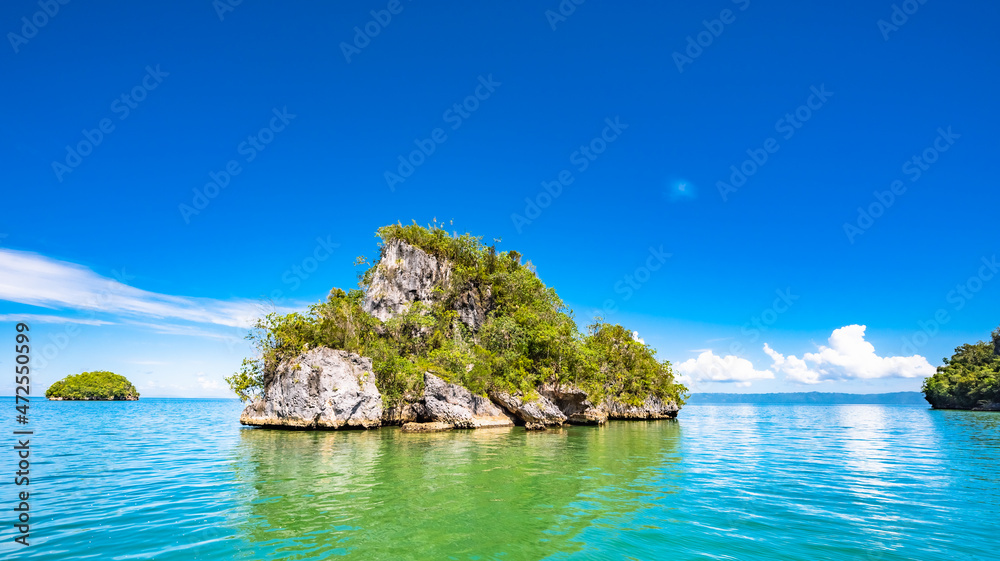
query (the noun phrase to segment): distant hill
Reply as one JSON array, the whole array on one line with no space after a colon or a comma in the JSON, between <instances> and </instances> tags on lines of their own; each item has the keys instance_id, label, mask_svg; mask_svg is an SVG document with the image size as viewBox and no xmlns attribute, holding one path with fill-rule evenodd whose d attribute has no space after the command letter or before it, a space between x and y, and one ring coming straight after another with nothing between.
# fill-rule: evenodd
<instances>
[{"instance_id":1,"label":"distant hill","mask_svg":"<svg viewBox=\"0 0 1000 561\"><path fill-rule=\"evenodd\" d=\"M687 401L688 405L709 404L868 404L885 404L928 405L921 392L900 392L876 394L861 394L813 392L789 393L739 394L729 393L692 393Z\"/></svg>"}]
</instances>

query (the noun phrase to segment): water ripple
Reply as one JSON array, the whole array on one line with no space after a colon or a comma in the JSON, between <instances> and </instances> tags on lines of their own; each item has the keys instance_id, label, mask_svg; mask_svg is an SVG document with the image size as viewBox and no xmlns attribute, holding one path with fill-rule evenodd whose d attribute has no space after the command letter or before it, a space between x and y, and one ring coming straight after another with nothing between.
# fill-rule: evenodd
<instances>
[{"instance_id":1,"label":"water ripple","mask_svg":"<svg viewBox=\"0 0 1000 561\"><path fill-rule=\"evenodd\" d=\"M225 560L426 559L740 559L856 559L860 560L985 559L1000 546L1000 481L996 469L1000 455L1000 413L937 412L913 406L689 406L677 422L624 422L535 433L506 429L404 435L396 429L362 432L294 432L242 429L236 424L240 403L226 400L145 400L128 403L44 402L33 406L32 469L32 547L14 547L8 538L0 548L3 559ZM10 484L4 498L10 503L17 489Z\"/></svg>"}]
</instances>

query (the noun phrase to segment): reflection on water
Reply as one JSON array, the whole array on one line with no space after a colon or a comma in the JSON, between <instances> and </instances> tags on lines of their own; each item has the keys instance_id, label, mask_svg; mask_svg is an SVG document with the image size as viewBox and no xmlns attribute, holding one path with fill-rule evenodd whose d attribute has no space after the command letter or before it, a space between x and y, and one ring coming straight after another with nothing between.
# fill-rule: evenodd
<instances>
[{"instance_id":1,"label":"reflection on water","mask_svg":"<svg viewBox=\"0 0 1000 561\"><path fill-rule=\"evenodd\" d=\"M612 525L617 518L659 503L672 489L650 487L665 459L676 461L679 424L667 421L654 439L641 423L618 423L602 428L577 428L531 433L518 429L491 429L407 435L394 428L367 432L297 432L241 430L241 447L247 458L239 473L255 490L247 521L240 530L244 537L273 557L296 551L301 559L322 559L333 554L350 554L360 559L500 558L525 559L580 550L581 544L572 540L580 530L598 519Z\"/></svg>"},{"instance_id":2,"label":"reflection on water","mask_svg":"<svg viewBox=\"0 0 1000 561\"><path fill-rule=\"evenodd\" d=\"M210 561L368 559L570 559L885 560L992 559L1000 544L1000 413L937 411L911 406L688 406L676 422L614 422L605 427L579 427L534 433L518 428L406 435L397 429L342 432L290 432L240 428L238 401L152 400L122 403L32 402L32 547L15 549L11 540L0 541L0 559Z\"/></svg>"}]
</instances>

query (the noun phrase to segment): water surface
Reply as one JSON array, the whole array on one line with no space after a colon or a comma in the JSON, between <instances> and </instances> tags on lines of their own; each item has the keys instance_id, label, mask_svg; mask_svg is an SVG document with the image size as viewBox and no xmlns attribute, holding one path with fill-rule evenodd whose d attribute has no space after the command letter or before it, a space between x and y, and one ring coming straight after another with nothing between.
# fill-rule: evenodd
<instances>
[{"instance_id":1,"label":"water surface","mask_svg":"<svg viewBox=\"0 0 1000 561\"><path fill-rule=\"evenodd\" d=\"M137 402L32 402L32 546L15 546L7 529L0 550L4 559L311 560L334 559L781 559L988 559L1000 548L1000 413L932 411L920 406L843 405L837 406L688 405L676 421L630 422L529 433L520 428L405 435L397 429L341 432L293 432L240 428L238 401L143 399ZM9 514L17 488L7 483L0 507ZM1 461L13 473L14 457L10 448Z\"/></svg>"}]
</instances>

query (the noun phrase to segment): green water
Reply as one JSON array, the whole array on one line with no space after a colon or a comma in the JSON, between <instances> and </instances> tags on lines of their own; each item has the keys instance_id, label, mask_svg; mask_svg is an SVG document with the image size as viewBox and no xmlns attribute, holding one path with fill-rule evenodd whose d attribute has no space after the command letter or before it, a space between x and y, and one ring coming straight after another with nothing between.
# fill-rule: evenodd
<instances>
[{"instance_id":1,"label":"green water","mask_svg":"<svg viewBox=\"0 0 1000 561\"><path fill-rule=\"evenodd\" d=\"M32 546L14 546L8 530L0 554L7 559L537 559L992 559L1000 546L1000 475L1000 413L937 412L914 406L693 406L683 409L679 421L631 422L530 433L518 428L407 435L394 428L363 432L290 432L240 428L236 421L240 404L231 401L143 400L129 403L33 402ZM15 486L7 484L2 498L12 506Z\"/></svg>"}]
</instances>

